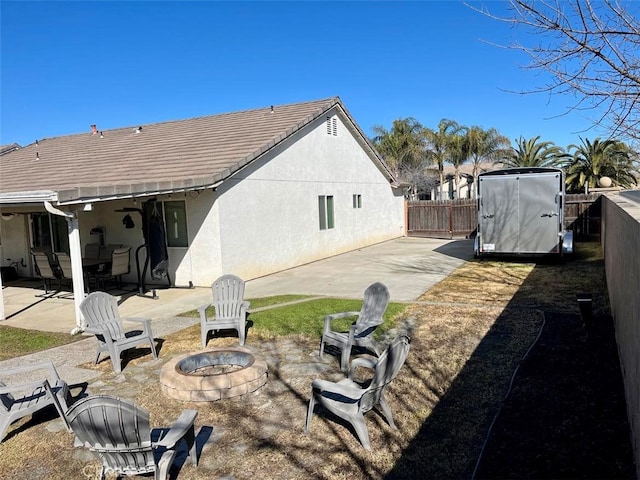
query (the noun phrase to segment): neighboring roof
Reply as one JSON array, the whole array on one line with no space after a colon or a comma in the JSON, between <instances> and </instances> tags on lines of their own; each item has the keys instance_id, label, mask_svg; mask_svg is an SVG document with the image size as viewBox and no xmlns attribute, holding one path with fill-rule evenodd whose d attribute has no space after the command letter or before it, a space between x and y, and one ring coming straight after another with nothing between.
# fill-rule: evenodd
<instances>
[{"instance_id":1,"label":"neighboring roof","mask_svg":"<svg viewBox=\"0 0 640 480\"><path fill-rule=\"evenodd\" d=\"M477 174L502 168L502 164L500 163L483 162L478 164ZM459 172L460 176L465 176L470 177L473 175L473 171L474 167L473 163L466 163L459 166ZM455 167L452 165L444 165L443 171L444 179L449 180L453 178L455 173ZM434 169L437 174L437 167L432 167L433 171Z\"/></svg>"},{"instance_id":2,"label":"neighboring roof","mask_svg":"<svg viewBox=\"0 0 640 480\"><path fill-rule=\"evenodd\" d=\"M11 152L17 150L21 148L19 144L15 143L12 143L12 144L0 146L0 156Z\"/></svg>"},{"instance_id":3,"label":"neighboring roof","mask_svg":"<svg viewBox=\"0 0 640 480\"><path fill-rule=\"evenodd\" d=\"M328 99L235 112L182 120L107 130L98 129L94 132L44 139L0 156L0 202L8 203L17 198L28 198L31 192L55 191L59 204L68 204L211 187L216 185L313 121L335 108L355 136L377 166L391 182L395 181L387 166L344 107L338 96Z\"/></svg>"}]
</instances>

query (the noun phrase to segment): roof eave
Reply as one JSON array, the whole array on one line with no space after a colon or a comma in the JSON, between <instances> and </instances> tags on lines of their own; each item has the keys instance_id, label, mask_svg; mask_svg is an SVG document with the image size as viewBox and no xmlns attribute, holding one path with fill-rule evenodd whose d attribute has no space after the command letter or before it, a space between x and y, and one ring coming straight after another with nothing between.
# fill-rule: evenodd
<instances>
[{"instance_id":1,"label":"roof eave","mask_svg":"<svg viewBox=\"0 0 640 480\"><path fill-rule=\"evenodd\" d=\"M193 178L162 181L154 181L131 184L105 185L93 187L81 187L58 191L58 205L66 205L106 201L150 196L216 188L221 184L224 178L221 174L209 177Z\"/></svg>"}]
</instances>

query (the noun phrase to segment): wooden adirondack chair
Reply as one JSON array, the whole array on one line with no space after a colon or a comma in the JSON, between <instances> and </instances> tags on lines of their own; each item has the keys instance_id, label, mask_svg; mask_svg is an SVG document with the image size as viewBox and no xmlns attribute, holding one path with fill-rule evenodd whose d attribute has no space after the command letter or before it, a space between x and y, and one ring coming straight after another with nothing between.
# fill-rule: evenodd
<instances>
[{"instance_id":1,"label":"wooden adirondack chair","mask_svg":"<svg viewBox=\"0 0 640 480\"><path fill-rule=\"evenodd\" d=\"M197 466L197 455L194 422L198 412L194 410L184 410L180 416L170 429L151 431L148 412L125 400L105 395L93 395L79 400L66 413L71 429L76 436L74 447L82 446L93 452L102 462L101 479L109 472L115 472L119 477L154 473L154 479L166 479L170 468L175 458L179 442L185 441L193 464ZM157 448L161 458L156 462L153 455ZM153 440L157 433L164 433L157 441Z\"/></svg>"},{"instance_id":2,"label":"wooden adirondack chair","mask_svg":"<svg viewBox=\"0 0 640 480\"><path fill-rule=\"evenodd\" d=\"M361 312L343 312L326 316L320 347L319 358L323 357L325 345L333 345L341 350L341 371L346 372L352 347L357 346L369 349L378 355L379 351L373 338L373 334L378 325L382 324L383 316L388 304L390 295L388 289L382 283L376 282L368 287L365 292ZM331 322L337 319L345 318L358 316L356 321L347 332L338 332L331 329Z\"/></svg>"},{"instance_id":3,"label":"wooden adirondack chair","mask_svg":"<svg viewBox=\"0 0 640 480\"><path fill-rule=\"evenodd\" d=\"M86 297L80 305L80 309L87 323L86 332L95 334L98 342L97 353L95 363L97 364L102 352L107 352L110 357L115 373L121 373L121 352L133 348L141 344L149 343L154 359L158 359L151 327L151 319L131 318L121 319L118 310L117 298L105 292L93 292ZM135 322L141 324L142 330L124 331L123 320Z\"/></svg>"},{"instance_id":4,"label":"wooden adirondack chair","mask_svg":"<svg viewBox=\"0 0 640 480\"><path fill-rule=\"evenodd\" d=\"M69 426L64 415L70 398L70 394L67 383L60 378L53 364L48 361L35 364L21 366L16 368L3 370L0 375L5 380L0 382L0 443L4 438L8 427L15 421L52 405L54 406L70 431ZM27 376L32 376L36 373L43 376L40 380L29 382L9 382L9 378L14 379Z\"/></svg>"},{"instance_id":5,"label":"wooden adirondack chair","mask_svg":"<svg viewBox=\"0 0 640 480\"><path fill-rule=\"evenodd\" d=\"M312 382L312 392L308 407L305 430L308 433L316 404L320 405L352 425L362 445L367 450L371 450L368 432L364 418L364 414L379 405L383 415L392 428L396 428L390 409L384 397L385 390L389 383L395 378L406 359L410 348L410 341L408 337L403 335L394 339L384 352L375 360L363 357L354 359L352 363L348 378L336 383L318 379ZM352 380L355 369L360 366L374 369L374 374L370 381L362 385Z\"/></svg>"},{"instance_id":6,"label":"wooden adirondack chair","mask_svg":"<svg viewBox=\"0 0 640 480\"><path fill-rule=\"evenodd\" d=\"M245 344L246 324L247 311L250 305L248 301L243 301L245 284L244 281L235 275L228 274L220 277L212 284L213 303L200 306L198 309L200 315L201 325L201 332L202 348L206 347L209 331L215 332L224 329L235 329L238 333L240 346ZM213 305L215 312L215 318L208 318L206 314L206 309Z\"/></svg>"}]
</instances>

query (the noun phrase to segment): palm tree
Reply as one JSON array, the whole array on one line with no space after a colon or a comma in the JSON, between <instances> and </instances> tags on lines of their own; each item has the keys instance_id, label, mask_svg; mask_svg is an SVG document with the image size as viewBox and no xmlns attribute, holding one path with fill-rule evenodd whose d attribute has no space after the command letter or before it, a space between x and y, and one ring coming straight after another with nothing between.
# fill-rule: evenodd
<instances>
[{"instance_id":1,"label":"palm tree","mask_svg":"<svg viewBox=\"0 0 640 480\"><path fill-rule=\"evenodd\" d=\"M485 130L478 126L471 126L467 132L470 157L473 163L473 184L474 192L473 197L475 198L477 191L477 180L481 162L494 162L509 154L509 147L512 145L508 138L502 135L494 128Z\"/></svg>"},{"instance_id":2,"label":"palm tree","mask_svg":"<svg viewBox=\"0 0 640 480\"><path fill-rule=\"evenodd\" d=\"M637 171L632 160L633 153L627 145L622 142L611 139L602 141L598 138L591 142L587 139L580 138L582 145L569 145L568 150L574 150L572 155L565 165L567 173L566 183L568 191L577 192L582 191L586 185L590 187L596 187L600 178L609 177L615 186L626 188L638 185L636 177Z\"/></svg>"},{"instance_id":3,"label":"palm tree","mask_svg":"<svg viewBox=\"0 0 640 480\"><path fill-rule=\"evenodd\" d=\"M443 119L439 122L437 130L425 129L424 133L427 141L427 156L433 164L437 164L440 179L440 189L439 198L441 199L443 195L442 191L444 184L444 165L448 155L447 150L450 140L450 136L455 134L462 128L459 124L453 120Z\"/></svg>"},{"instance_id":4,"label":"palm tree","mask_svg":"<svg viewBox=\"0 0 640 480\"><path fill-rule=\"evenodd\" d=\"M540 136L537 136L526 141L522 136L517 142L517 148L511 147L510 151L502 160L503 166L508 167L552 167L560 165L568 156L562 148L555 145L551 141L539 142Z\"/></svg>"},{"instance_id":5,"label":"palm tree","mask_svg":"<svg viewBox=\"0 0 640 480\"><path fill-rule=\"evenodd\" d=\"M454 186L456 193L456 198L460 198L460 175L459 170L461 165L467 161L470 155L470 145L467 127L461 127L457 132L449 136L447 144L447 156L448 160L454 167Z\"/></svg>"},{"instance_id":6,"label":"palm tree","mask_svg":"<svg viewBox=\"0 0 640 480\"><path fill-rule=\"evenodd\" d=\"M396 178L404 178L406 172L413 172L412 179L412 190L415 195L417 188L415 172L425 167L426 157L425 153L424 128L416 119L410 117L394 120L392 127L389 131L380 125L373 126L374 135L372 142L383 157Z\"/></svg>"}]
</instances>

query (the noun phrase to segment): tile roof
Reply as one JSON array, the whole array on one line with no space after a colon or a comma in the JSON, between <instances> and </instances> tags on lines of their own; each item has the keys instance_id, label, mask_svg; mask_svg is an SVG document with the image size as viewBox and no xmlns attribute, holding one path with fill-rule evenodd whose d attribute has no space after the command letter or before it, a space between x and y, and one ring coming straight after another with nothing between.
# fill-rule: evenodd
<instances>
[{"instance_id":1,"label":"tile roof","mask_svg":"<svg viewBox=\"0 0 640 480\"><path fill-rule=\"evenodd\" d=\"M146 125L137 133L137 126L99 131L72 135L48 138L0 156L0 196L10 197L14 192L56 191L60 203L70 203L99 198L103 199L182 189L205 188L223 180L311 122L335 107L345 115L363 146L369 150L373 159L383 171L387 172L386 166L344 107L338 97L326 99ZM386 177L394 181L389 173Z\"/></svg>"}]
</instances>

